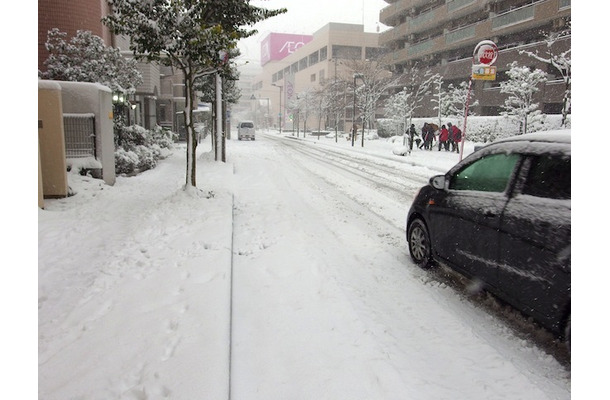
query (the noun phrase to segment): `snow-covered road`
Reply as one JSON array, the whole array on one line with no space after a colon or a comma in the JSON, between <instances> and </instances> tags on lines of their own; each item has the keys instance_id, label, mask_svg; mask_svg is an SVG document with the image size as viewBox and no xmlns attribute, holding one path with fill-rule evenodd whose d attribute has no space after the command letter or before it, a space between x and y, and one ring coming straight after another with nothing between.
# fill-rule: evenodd
<instances>
[{"instance_id":1,"label":"snow-covered road","mask_svg":"<svg viewBox=\"0 0 610 400\"><path fill-rule=\"evenodd\" d=\"M435 172L426 166L410 164L406 158L350 154L349 149L331 152L325 143L259 135L257 142L236 143L232 148L236 182L235 193L232 389L235 399L289 398L294 399L394 399L417 398L451 399L528 398L569 398L569 382L564 371L553 360L511 334L510 329L452 289L410 263L404 240L404 217L415 191ZM549 384L539 385L542 376Z\"/></svg>"},{"instance_id":2,"label":"snow-covered road","mask_svg":"<svg viewBox=\"0 0 610 400\"><path fill-rule=\"evenodd\" d=\"M421 270L411 263L404 240L404 220L413 195L429 176L444 171L457 161L457 154L417 151L405 158L392 155L392 143L369 141L362 150L326 138L316 141L259 134L254 142L227 141L227 164L211 161L209 139L199 146L198 190L184 190L185 147L181 145L154 169L130 178L120 177L112 188L94 179L72 175L69 182L78 193L66 199L48 200L38 214L39 398L47 400L75 398L100 399L384 399L570 399L571 387L570 368L480 302L467 296L441 273Z\"/></svg>"}]
</instances>

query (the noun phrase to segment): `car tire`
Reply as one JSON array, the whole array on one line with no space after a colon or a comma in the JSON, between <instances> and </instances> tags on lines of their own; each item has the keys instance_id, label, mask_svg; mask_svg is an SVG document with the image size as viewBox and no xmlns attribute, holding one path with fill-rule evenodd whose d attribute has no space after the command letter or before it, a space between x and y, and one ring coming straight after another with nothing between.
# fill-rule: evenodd
<instances>
[{"instance_id":1,"label":"car tire","mask_svg":"<svg viewBox=\"0 0 610 400\"><path fill-rule=\"evenodd\" d=\"M411 257L416 264L423 268L427 268L432 266L431 248L430 237L425 223L420 218L416 218L409 223L407 230L407 236L408 246Z\"/></svg>"}]
</instances>

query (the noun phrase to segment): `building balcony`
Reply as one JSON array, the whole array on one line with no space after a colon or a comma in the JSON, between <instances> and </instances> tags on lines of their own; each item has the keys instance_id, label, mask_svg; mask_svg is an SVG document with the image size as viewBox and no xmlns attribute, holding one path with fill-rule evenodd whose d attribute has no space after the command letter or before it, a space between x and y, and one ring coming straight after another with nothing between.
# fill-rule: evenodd
<instances>
[{"instance_id":1,"label":"building balcony","mask_svg":"<svg viewBox=\"0 0 610 400\"><path fill-rule=\"evenodd\" d=\"M401 1L399 0L385 7L380 11L379 20L386 25L391 26L396 26L399 22L402 17L407 15L412 6L410 1Z\"/></svg>"},{"instance_id":2,"label":"building balcony","mask_svg":"<svg viewBox=\"0 0 610 400\"><path fill-rule=\"evenodd\" d=\"M422 1L400 2L383 9L380 15L380 21L387 25L391 25L384 21L381 16L384 10L394 7L397 16L390 17L390 21L394 22L395 28L389 30L381 34L379 41L380 45L388 45L392 42L398 40L407 40L408 36L423 32L435 27L441 27L450 21L484 9L489 0L447 0L445 4L417 15L410 16L406 16L406 21L397 26L399 18L408 14L413 7L427 4L427 1ZM398 28L399 32L391 32Z\"/></svg>"},{"instance_id":3,"label":"building balcony","mask_svg":"<svg viewBox=\"0 0 610 400\"><path fill-rule=\"evenodd\" d=\"M379 41L380 45L385 46L391 47L391 44L396 41L404 41L407 36L408 28L409 27L408 22L405 22L393 28L383 32L379 34Z\"/></svg>"},{"instance_id":4,"label":"building balcony","mask_svg":"<svg viewBox=\"0 0 610 400\"><path fill-rule=\"evenodd\" d=\"M505 12L501 14L488 13L488 18L469 25L459 27L450 31L446 31L441 35L421 42L413 43L415 34L424 30L430 30L431 26L441 26L446 24L449 20L449 13L451 9L451 20L454 20L456 11L471 13L485 6L486 0L453 0L440 7L421 14L414 18L407 18L407 21L396 28L385 32L379 37L380 44L386 46L398 41L407 43L405 47L408 52L400 52L407 57L398 61L403 62L413 59L419 59L430 54L434 54L471 45L474 47L478 41L511 34L544 25L563 17L569 17L571 13L570 0L544 0Z\"/></svg>"}]
</instances>

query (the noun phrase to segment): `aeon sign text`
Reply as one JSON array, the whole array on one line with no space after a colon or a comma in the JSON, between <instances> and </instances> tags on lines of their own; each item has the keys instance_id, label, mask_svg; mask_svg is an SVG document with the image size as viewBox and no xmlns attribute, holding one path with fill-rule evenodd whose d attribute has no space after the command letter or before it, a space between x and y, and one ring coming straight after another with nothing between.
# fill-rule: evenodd
<instances>
[{"instance_id":1,"label":"aeon sign text","mask_svg":"<svg viewBox=\"0 0 610 400\"><path fill-rule=\"evenodd\" d=\"M281 60L312 40L314 36L308 35L289 34L275 33L271 33L265 38L261 44L261 64L264 65L268 62L274 60Z\"/></svg>"}]
</instances>

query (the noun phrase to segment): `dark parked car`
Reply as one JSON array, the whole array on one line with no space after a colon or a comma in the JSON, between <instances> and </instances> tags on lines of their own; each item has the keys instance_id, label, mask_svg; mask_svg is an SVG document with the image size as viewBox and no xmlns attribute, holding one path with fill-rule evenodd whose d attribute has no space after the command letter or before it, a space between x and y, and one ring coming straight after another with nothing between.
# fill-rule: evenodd
<instances>
[{"instance_id":1,"label":"dark parked car","mask_svg":"<svg viewBox=\"0 0 610 400\"><path fill-rule=\"evenodd\" d=\"M445 174L432 177L428 185L419 190L408 213L406 228L407 242L412 259L423 268L439 262L480 283L483 287L539 323L543 327L570 342L571 274L571 130L563 130L522 135L496 141L472 153Z\"/></svg>"}]
</instances>

